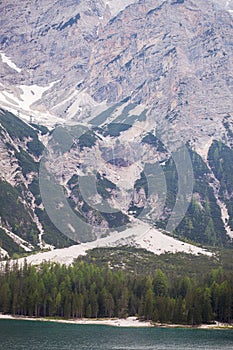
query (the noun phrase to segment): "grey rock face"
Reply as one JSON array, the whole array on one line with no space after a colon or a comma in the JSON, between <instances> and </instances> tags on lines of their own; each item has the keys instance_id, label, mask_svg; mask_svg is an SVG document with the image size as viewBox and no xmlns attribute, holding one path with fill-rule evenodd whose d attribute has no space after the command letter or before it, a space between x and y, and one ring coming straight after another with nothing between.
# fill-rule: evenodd
<instances>
[{"instance_id":1,"label":"grey rock face","mask_svg":"<svg viewBox=\"0 0 233 350\"><path fill-rule=\"evenodd\" d=\"M3 26L4 28L1 38L1 48L5 53L14 58L16 64L23 69L23 73L19 78L16 74L12 79L12 83L25 82L30 83L30 78L35 83L43 85L56 79L62 78L67 71L77 70L80 75L84 74L87 67L90 48L90 42L96 39L96 32L100 16L103 16L105 9L103 1L85 1L73 0L71 1L25 1L23 5L18 2L1 2L1 12L4 16Z\"/></svg>"},{"instance_id":2,"label":"grey rock face","mask_svg":"<svg viewBox=\"0 0 233 350\"><path fill-rule=\"evenodd\" d=\"M232 47L230 43L232 36L232 17L226 12L219 10L209 2L187 0L183 2L165 1L144 1L130 6L106 25L97 42L92 53L90 72L88 83L90 94L99 102L106 100L110 103L116 102L126 97L130 96L132 102L145 104L150 110L155 122L159 124L158 131L160 135L164 134L166 141L175 137L170 133L182 132L184 140L198 138L223 137L224 131L222 124L222 118L232 111Z\"/></svg>"},{"instance_id":3,"label":"grey rock face","mask_svg":"<svg viewBox=\"0 0 233 350\"><path fill-rule=\"evenodd\" d=\"M82 0L58 1L24 1L24 6L13 1L1 2L0 11L4 14L0 39L0 52L9 57L16 66L6 60L0 66L1 81L0 90L0 100L15 110L19 109L22 114L28 113L35 117L36 121L49 124L61 123L74 125L80 122L94 129L81 140L75 154L73 148L66 153L67 162L65 170L60 168L59 158L52 163L60 182L70 196L74 211L85 210L85 219L104 227L116 228L116 221L121 220L123 225L130 216L142 210L148 222L158 224L159 219L163 224L172 213L175 195L188 196L180 193L176 181L177 173L171 160L171 152L188 143L198 185L194 189L190 212L182 224L179 232L191 239L199 232L205 232L196 240L211 244L227 241L224 237L226 225L232 220L231 192L227 191L227 197L222 193L229 184L215 168L223 157L226 171L233 143L232 95L233 91L233 50L232 17L229 11L233 2L193 0L121 0L117 4L113 1ZM98 205L101 195L110 206L116 204L122 209L120 219L111 215L100 216L97 209L92 211L83 200L76 182L69 186L73 175L82 176L89 172L98 176L99 192L89 200ZM153 164L160 164L167 177L168 189L168 198L160 198L156 191L148 196L148 189L143 176L143 171L150 167L149 177L154 174ZM221 143L213 144L210 165L208 160L210 147L214 139L223 142L229 147L224 150ZM192 211L203 217L203 227L192 215ZM44 92L38 95L35 85L45 88ZM29 86L29 97L25 94L23 85ZM40 112L48 113L47 120L40 116ZM8 174L7 181L12 181L13 172ZM4 160L6 156L5 147L1 144ZM209 222L209 215L217 220ZM154 187L161 178L153 181ZM204 180L204 191L201 183L200 178ZM30 97L33 102L25 104ZM147 201L148 209L143 210ZM166 192L162 186L159 191ZM133 187L133 194L128 190ZM229 230L233 230L233 222Z\"/></svg>"},{"instance_id":4,"label":"grey rock face","mask_svg":"<svg viewBox=\"0 0 233 350\"><path fill-rule=\"evenodd\" d=\"M218 2L196 0L175 1L171 0L121 1L118 6L102 1L62 1L25 2L24 7L18 3L2 2L0 10L4 15L0 40L0 50L10 57L22 72L17 72L5 63L1 65L2 84L0 89L9 91L14 97L23 98L16 86L36 84L42 87L54 82L32 106L34 110L49 112L65 120L85 120L100 103L117 103L126 97L132 102L145 105L157 128L157 132L164 142L175 141L182 131L183 142L190 140L195 143L199 140L198 147L203 149L210 138L223 138L226 133L222 121L225 116L232 113L232 16L222 8L230 8L231 3L227 2L220 7ZM8 98L9 105L13 100Z\"/></svg>"}]
</instances>

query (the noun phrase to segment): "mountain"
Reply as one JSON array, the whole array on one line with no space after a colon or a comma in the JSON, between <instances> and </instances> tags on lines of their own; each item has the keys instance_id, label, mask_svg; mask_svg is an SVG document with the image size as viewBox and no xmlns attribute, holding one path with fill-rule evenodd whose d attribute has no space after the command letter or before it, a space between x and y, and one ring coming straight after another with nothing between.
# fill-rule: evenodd
<instances>
[{"instance_id":1,"label":"mountain","mask_svg":"<svg viewBox=\"0 0 233 350\"><path fill-rule=\"evenodd\" d=\"M80 154L85 157L92 147L92 142L98 140L94 133L90 134L89 130L81 135L76 141L72 140L72 145L70 149L69 135L66 128L56 128L50 131L44 126L36 124L27 124L10 112L0 109L1 157L1 168L0 193L1 197L0 218L1 254L15 257L19 254L28 253L41 250L49 250L41 259L59 256L59 261L70 262L66 255L70 256L82 254L86 251L95 247L116 246L127 244L148 249L159 254L165 251L179 251L196 254L200 253L209 255L209 253L202 249L168 236L139 219L134 218L125 211L111 209L103 211L89 204L89 197L85 202L81 196L85 196L86 180L89 185L91 177L80 176L76 173L85 171L85 164L77 161ZM120 189L104 175L97 174L97 196L112 203ZM62 248L71 246L71 250L57 250L53 251L53 248ZM56 156L51 158L50 147ZM84 180L85 187L81 187ZM52 168L53 172L47 172ZM68 144L68 151L65 150ZM106 233L111 233L110 237Z\"/></svg>"},{"instance_id":2,"label":"mountain","mask_svg":"<svg viewBox=\"0 0 233 350\"><path fill-rule=\"evenodd\" d=\"M183 133L187 134L185 138L196 138L200 133L199 122L195 128L189 128L187 122L186 131L179 121L192 112L192 118L204 118L209 110L208 118L216 116L217 128L222 137L222 125L217 119L218 113L228 114L231 106L231 47L230 43L232 18L227 11L220 9L211 1L161 1L138 1L127 0L118 2L119 9L124 8L119 13L112 0L107 6L103 1L60 1L28 2L25 7L10 2L1 4L1 13L4 13L0 51L4 63L1 68L2 84L1 101L15 110L32 116L50 125L63 120L84 121L90 113L96 114L96 110L106 108L106 102L119 102L122 98L130 97L131 101L141 104L145 103L153 113L154 119L169 117L160 128L169 128L169 120L174 113L177 127L183 127ZM203 125L203 138L215 130L210 131ZM218 112L218 106L223 97L225 101L223 108ZM15 24L12 29L12 14Z\"/></svg>"},{"instance_id":3,"label":"mountain","mask_svg":"<svg viewBox=\"0 0 233 350\"><path fill-rule=\"evenodd\" d=\"M0 100L2 107L0 115L1 149L1 224L2 248L11 254L18 251L54 247L61 248L75 243L96 242L114 234L120 237L120 244L132 244L147 248L157 245L160 234L208 246L231 246L233 235L233 179L231 175L233 169L232 68L232 29L231 2L191 0L121 0L117 4L113 1L61 1L27 1L24 7L10 1L0 4L4 16L0 38L1 68ZM18 237L24 240L17 244Z\"/></svg>"},{"instance_id":4,"label":"mountain","mask_svg":"<svg viewBox=\"0 0 233 350\"><path fill-rule=\"evenodd\" d=\"M48 128L41 126L31 126L25 123L11 113L0 108L0 133L1 137L0 141L1 157L0 196L1 196L0 217L1 218L0 227L1 246L4 252L9 254L18 253L29 252L43 248L48 248L52 245L59 247L68 246L75 243L62 234L50 221L41 203L38 179L39 165L39 160L44 150L44 146L39 138L48 133Z\"/></svg>"}]
</instances>

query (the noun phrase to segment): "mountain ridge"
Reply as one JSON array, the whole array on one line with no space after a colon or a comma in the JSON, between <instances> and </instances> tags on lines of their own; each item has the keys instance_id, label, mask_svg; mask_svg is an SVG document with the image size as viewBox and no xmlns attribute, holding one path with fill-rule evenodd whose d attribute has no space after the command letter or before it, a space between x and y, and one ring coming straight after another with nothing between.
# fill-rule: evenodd
<instances>
[{"instance_id":1,"label":"mountain ridge","mask_svg":"<svg viewBox=\"0 0 233 350\"><path fill-rule=\"evenodd\" d=\"M37 249L44 247L63 247L71 244L101 239L107 232L127 230L139 220L157 229L173 231L175 237L212 246L231 245L233 226L233 181L230 175L232 170L233 121L232 116L232 16L223 8L230 9L231 2L194 1L152 0L139 1L123 0L116 5L113 1L73 1L68 2L58 1L54 8L51 1L33 5L28 1L24 8L12 3L0 4L0 8L5 14L3 25L3 34L0 38L1 67L0 101L3 108L0 115L1 181L3 197L10 193L8 207L10 212L11 200L17 204L15 213L21 213L25 220L18 228L19 216L11 217L1 205L1 231L4 238L3 250L9 246L9 232L25 239ZM52 196L45 196L52 188L57 192L52 203ZM23 234L19 231L23 226L28 228ZM12 33L12 18L16 21ZM182 174L182 167L187 170L187 174ZM172 219L175 223L174 230L171 225ZM45 197L41 198L43 187Z\"/></svg>"}]
</instances>

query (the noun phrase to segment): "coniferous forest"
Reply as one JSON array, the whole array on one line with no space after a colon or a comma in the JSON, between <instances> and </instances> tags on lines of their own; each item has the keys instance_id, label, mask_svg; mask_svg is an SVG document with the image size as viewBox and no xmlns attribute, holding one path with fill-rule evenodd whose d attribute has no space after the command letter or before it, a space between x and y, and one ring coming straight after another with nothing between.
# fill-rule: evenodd
<instances>
[{"instance_id":1,"label":"coniferous forest","mask_svg":"<svg viewBox=\"0 0 233 350\"><path fill-rule=\"evenodd\" d=\"M16 264L11 269L8 263L1 269L0 280L0 312L7 314L37 317L86 318L110 318L115 317L124 318L128 316L137 316L142 319L165 323L174 323L195 325L217 321L230 323L233 319L233 272L225 271L220 267L200 277L178 276L168 277L161 269L157 269L151 274L134 274L120 270L116 271L106 267L101 267L81 261L76 261L72 266L68 266L52 263L44 263L37 267L25 264L20 267Z\"/></svg>"}]
</instances>

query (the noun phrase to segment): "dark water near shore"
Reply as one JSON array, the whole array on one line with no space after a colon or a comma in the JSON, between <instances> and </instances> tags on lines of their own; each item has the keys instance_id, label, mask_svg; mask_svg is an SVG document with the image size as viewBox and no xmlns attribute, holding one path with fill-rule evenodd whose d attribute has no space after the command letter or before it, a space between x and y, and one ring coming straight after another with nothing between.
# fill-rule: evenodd
<instances>
[{"instance_id":1,"label":"dark water near shore","mask_svg":"<svg viewBox=\"0 0 233 350\"><path fill-rule=\"evenodd\" d=\"M79 325L33 321L0 320L0 349L9 350L50 350L54 349L65 350L138 350L165 350L169 349L180 350L200 349L219 350L233 349L233 330L227 330L177 329L165 328L167 329L155 328L122 328L94 325Z\"/></svg>"}]
</instances>

